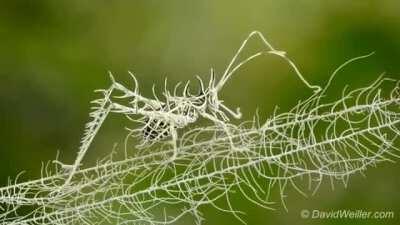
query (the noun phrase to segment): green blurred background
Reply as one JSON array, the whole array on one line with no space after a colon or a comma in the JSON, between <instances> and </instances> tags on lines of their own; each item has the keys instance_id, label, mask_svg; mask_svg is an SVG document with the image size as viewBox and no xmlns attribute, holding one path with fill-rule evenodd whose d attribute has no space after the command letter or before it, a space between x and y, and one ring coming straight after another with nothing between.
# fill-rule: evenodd
<instances>
[{"instance_id":1,"label":"green blurred background","mask_svg":"<svg viewBox=\"0 0 400 225\"><path fill-rule=\"evenodd\" d=\"M373 57L348 67L335 80L331 93L336 94L347 84L352 88L363 86L377 78L380 73L386 72L389 77L400 78L400 1L368 1L364 0L348 1L285 0L237 1L186 1L182 0L156 1L151 0L141 1L90 1L80 0L58 1L0 0L0 185L6 185L8 177L14 177L21 171L27 171L22 179L37 178L40 174L41 163L54 159L59 150L62 162L73 162L90 106L88 102L95 97L94 89L107 87L110 83L107 74L108 70L112 71L119 81L128 81L127 70L135 73L140 81L142 93L150 95L153 82L161 89L165 76L172 82L191 79L198 74L207 78L211 66L220 74L248 33L256 29L264 33L277 49L286 51L312 83L323 85L335 68L349 58L376 51ZM398 193L400 165L387 163L367 171L366 178L356 174L350 181L347 190L338 184L333 191L327 182L316 195L307 199L292 190L288 191L287 202L289 213L277 204L277 211L266 211L248 203L243 203L240 207L247 212L246 221L253 225L280 224L399 224L400 197ZM222 94L228 105L235 107L240 105L246 118L250 118L258 107L263 118L267 118L278 104L282 112L289 109L300 100L312 94L299 81L287 65L278 58L270 56L260 58L249 64L229 81ZM366 221L360 220L302 220L299 215L301 209L318 209L322 210L341 209L384 210L395 211L396 219ZM87 159L88 164L106 155L115 143L123 140L126 121L112 117L103 129ZM212 210L206 210L207 225L241 224L229 215L224 215ZM255 52L261 46L254 41L247 53Z\"/></svg>"}]
</instances>

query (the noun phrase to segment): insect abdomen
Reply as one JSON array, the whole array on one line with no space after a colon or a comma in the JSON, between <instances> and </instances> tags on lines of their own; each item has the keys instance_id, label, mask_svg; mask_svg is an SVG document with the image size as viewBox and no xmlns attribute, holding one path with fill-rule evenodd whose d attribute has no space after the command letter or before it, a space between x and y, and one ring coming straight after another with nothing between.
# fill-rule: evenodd
<instances>
[{"instance_id":1,"label":"insect abdomen","mask_svg":"<svg viewBox=\"0 0 400 225\"><path fill-rule=\"evenodd\" d=\"M171 135L170 128L171 125L168 122L156 119L147 119L146 124L143 128L142 132L143 134L143 138L145 142L150 141L150 142L154 141L161 140Z\"/></svg>"}]
</instances>

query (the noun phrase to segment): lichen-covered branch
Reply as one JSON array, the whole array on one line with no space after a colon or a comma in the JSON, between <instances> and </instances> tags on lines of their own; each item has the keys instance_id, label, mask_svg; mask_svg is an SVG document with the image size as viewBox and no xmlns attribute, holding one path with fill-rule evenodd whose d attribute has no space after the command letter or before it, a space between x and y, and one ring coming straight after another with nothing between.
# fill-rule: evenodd
<instances>
[{"instance_id":1,"label":"lichen-covered branch","mask_svg":"<svg viewBox=\"0 0 400 225\"><path fill-rule=\"evenodd\" d=\"M284 204L285 189L292 188L305 195L316 191L323 180L338 181L346 185L350 176L361 173L369 167L385 161L392 161L398 157L400 118L400 87L395 81L380 79L370 86L345 93L336 101L328 103L324 101L324 92L319 93L300 103L289 112L274 115L264 122L255 117L253 121L249 121L240 125L227 124L224 129L216 125L185 130L179 139L176 159L171 162L170 157L173 152L169 144L161 143L139 151L135 150L132 144L127 143L127 151L136 153L116 162L111 156L93 167L77 170L68 188L59 193L60 188L69 176L61 167L51 164L43 168L43 177L37 180L11 183L6 187L0 188L0 223L20 225L33 224L172 224L190 214L198 224L202 222L203 216L200 207L206 205L231 214L243 221L241 213L237 211L231 197L235 195L240 195L256 205L270 209L278 199ZM278 198L270 193L275 190L281 194ZM231 149L231 140L236 147ZM225 131L226 126L230 132Z\"/></svg>"}]
</instances>

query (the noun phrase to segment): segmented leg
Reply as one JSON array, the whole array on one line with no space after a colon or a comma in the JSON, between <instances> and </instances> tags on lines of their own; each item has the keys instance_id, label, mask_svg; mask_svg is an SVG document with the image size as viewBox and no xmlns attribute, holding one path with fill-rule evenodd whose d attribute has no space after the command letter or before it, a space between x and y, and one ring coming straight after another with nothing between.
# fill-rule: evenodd
<instances>
[{"instance_id":1,"label":"segmented leg","mask_svg":"<svg viewBox=\"0 0 400 225\"><path fill-rule=\"evenodd\" d=\"M114 88L112 85L109 89L103 90L104 94L104 98L93 102L99 105L96 110L89 115L94 119L86 125L86 129L84 137L82 138L82 142L78 153L74 163L72 165L68 165L57 162L57 164L61 164L63 169L69 172L69 174L65 182L61 187L60 190L62 190L69 185L74 175L79 168L82 161L84 157L95 137L112 108L112 104L110 100L112 92L113 92Z\"/></svg>"},{"instance_id":2,"label":"segmented leg","mask_svg":"<svg viewBox=\"0 0 400 225\"><path fill-rule=\"evenodd\" d=\"M109 73L112 83L111 87L105 90L101 90L104 94L104 98L94 101L94 103L98 104L96 111L95 111L90 114L93 120L86 125L86 130L77 156L74 163L72 165L68 165L57 162L57 163L62 165L62 168L70 172L65 182L61 188L61 191L65 187L69 185L74 175L79 168L81 163L96 135L110 112L122 113L123 112L128 112L131 114L135 114L139 113L137 107L137 102L142 102L145 104L152 106L157 106L161 104L160 102L150 99L141 96L138 92L138 83L134 75L130 73L135 82L135 86L134 91L129 90L122 85L115 81L113 74ZM121 96L116 96L116 98L133 98L133 107L126 107L116 103L113 103L111 99L113 97L112 95L116 90L121 92L124 94Z\"/></svg>"}]
</instances>

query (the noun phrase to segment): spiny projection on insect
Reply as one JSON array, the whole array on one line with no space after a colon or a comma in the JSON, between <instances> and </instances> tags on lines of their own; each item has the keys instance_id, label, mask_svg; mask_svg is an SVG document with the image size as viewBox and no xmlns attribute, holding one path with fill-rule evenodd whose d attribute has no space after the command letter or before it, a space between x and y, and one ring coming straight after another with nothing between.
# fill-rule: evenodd
<instances>
[{"instance_id":1,"label":"spiny projection on insect","mask_svg":"<svg viewBox=\"0 0 400 225\"><path fill-rule=\"evenodd\" d=\"M218 83L213 69L211 69L210 80L206 84L201 78L197 76L199 84L199 93L195 94L191 94L189 90L189 81L184 86L180 96L178 93L181 83L177 84L172 93L167 89L167 83L165 80L165 88L162 99L158 98L153 88L154 99L145 97L140 94L138 82L134 74L129 72L134 82L134 87L132 90L117 82L111 72L109 74L113 84L106 90L97 90L103 94L103 98L93 101L95 111L90 114L92 120L87 124L84 136L76 159L73 165L66 165L62 164L63 168L69 170L69 175L63 187L69 184L73 177L74 173L78 170L83 158L104 121L110 112L124 115L130 120L142 124L139 128L131 130L130 135L139 136L141 143L138 147L145 147L169 139L173 149L173 154L171 157L171 161L175 160L179 150L178 141L178 130L186 127L190 124L194 123L201 117L211 121L217 126L221 126L229 139L231 144L230 149L235 150L241 147L236 147L231 139L229 128L227 125L231 118L237 119L241 119L240 107L233 110L227 106L220 100L218 95L226 83L237 70L250 61L260 56L267 54L271 54L276 55L284 59L293 69L295 73L304 84L309 88L318 93L321 89L319 86L311 85L304 77L292 61L287 57L285 52L276 50L259 31L252 31L242 43L225 70ZM248 42L253 37L258 37L266 48L240 61L239 56L244 49ZM115 99L122 99L129 103L125 105L116 102ZM139 119L132 118L139 115ZM116 92L121 94L116 97Z\"/></svg>"}]
</instances>

